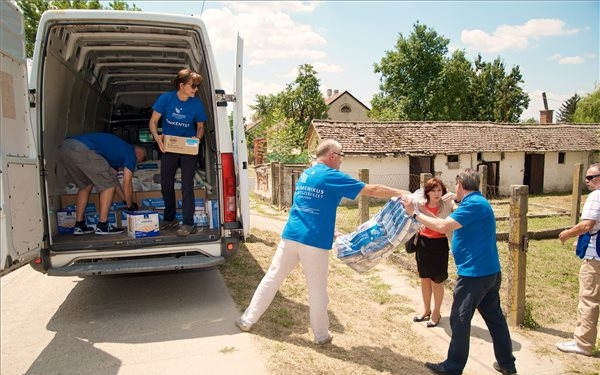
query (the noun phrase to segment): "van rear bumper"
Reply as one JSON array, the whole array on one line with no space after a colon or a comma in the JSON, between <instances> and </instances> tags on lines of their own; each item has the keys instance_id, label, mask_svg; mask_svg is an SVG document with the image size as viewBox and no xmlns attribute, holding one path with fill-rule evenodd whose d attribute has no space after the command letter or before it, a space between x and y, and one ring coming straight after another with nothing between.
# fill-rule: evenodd
<instances>
[{"instance_id":1,"label":"van rear bumper","mask_svg":"<svg viewBox=\"0 0 600 375\"><path fill-rule=\"evenodd\" d=\"M62 267L50 268L45 272L51 276L81 276L104 275L149 272L183 270L213 267L225 263L225 258L220 256L210 257L199 255L192 256L168 257L141 259L132 259L99 261L87 263L78 263Z\"/></svg>"}]
</instances>

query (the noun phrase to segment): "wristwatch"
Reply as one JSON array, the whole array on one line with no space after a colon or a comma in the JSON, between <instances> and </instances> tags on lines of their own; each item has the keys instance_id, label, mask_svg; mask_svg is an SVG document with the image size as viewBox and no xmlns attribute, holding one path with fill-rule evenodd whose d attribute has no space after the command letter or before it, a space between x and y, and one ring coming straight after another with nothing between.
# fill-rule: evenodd
<instances>
[{"instance_id":1,"label":"wristwatch","mask_svg":"<svg viewBox=\"0 0 600 375\"><path fill-rule=\"evenodd\" d=\"M420 212L414 212L412 216L413 219L416 219L419 213Z\"/></svg>"}]
</instances>

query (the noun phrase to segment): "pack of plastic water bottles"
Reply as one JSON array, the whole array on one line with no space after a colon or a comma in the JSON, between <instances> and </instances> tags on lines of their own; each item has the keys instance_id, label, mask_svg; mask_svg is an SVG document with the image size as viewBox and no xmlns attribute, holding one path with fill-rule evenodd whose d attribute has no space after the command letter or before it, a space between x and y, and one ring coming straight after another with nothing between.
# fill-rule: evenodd
<instances>
[{"instance_id":1,"label":"pack of plastic water bottles","mask_svg":"<svg viewBox=\"0 0 600 375\"><path fill-rule=\"evenodd\" d=\"M369 220L360 225L354 232L338 236L335 242L335 246L337 250L337 257L353 269L360 273L366 272L392 253L398 246L406 242L418 231L420 224L406 214L399 198L391 198L380 211Z\"/></svg>"}]
</instances>

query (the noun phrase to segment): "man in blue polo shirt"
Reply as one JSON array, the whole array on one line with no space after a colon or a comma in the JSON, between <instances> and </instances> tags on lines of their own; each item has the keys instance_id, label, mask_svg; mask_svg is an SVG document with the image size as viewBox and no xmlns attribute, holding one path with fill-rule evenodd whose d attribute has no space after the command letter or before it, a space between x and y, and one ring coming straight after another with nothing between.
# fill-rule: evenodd
<instances>
[{"instance_id":1,"label":"man in blue polo shirt","mask_svg":"<svg viewBox=\"0 0 600 375\"><path fill-rule=\"evenodd\" d=\"M410 193L378 184L367 184L355 179L339 170L343 158L342 145L338 142L329 138L318 145L316 151L317 160L314 166L305 170L297 182L292 205L288 220L282 234L281 239L268 271L259 284L249 305L242 316L234 323L243 331L250 331L252 327L259 319L269 306L282 282L298 263L302 263L303 269L308 287L310 319L315 344L324 345L332 342L332 336L329 330L327 282L329 251L333 245L336 210L342 198L355 199L359 194L379 198L389 198Z\"/></svg>"},{"instance_id":2,"label":"man in blue polo shirt","mask_svg":"<svg viewBox=\"0 0 600 375\"><path fill-rule=\"evenodd\" d=\"M60 156L67 171L78 187L76 210L76 223L73 234L81 235L95 232L100 235L117 234L124 232L123 228L118 228L108 223L108 214L115 191L127 205L130 210L137 207L133 200L133 194L132 179L137 163L144 160L146 153L144 148L139 146L132 146L118 137L109 133L88 133L69 137L65 139L60 147ZM94 186L99 193L99 221L95 230L85 224L85 211L91 192ZM123 168L123 188L118 181L116 170Z\"/></svg>"},{"instance_id":3,"label":"man in blue polo shirt","mask_svg":"<svg viewBox=\"0 0 600 375\"><path fill-rule=\"evenodd\" d=\"M458 278L455 286L450 318L452 334L446 361L439 363L426 362L425 366L435 373L441 375L461 375L468 359L470 340L471 323L475 310L479 311L487 326L492 338L496 360L493 364L494 369L504 375L516 375L515 358L512 353L512 343L507 323L501 308L499 292L501 283L501 273L496 238L496 221L491 205L479 191L480 178L477 170L467 169L456 176L456 200L461 202L456 210L444 219L421 215L418 208L410 201L404 200L405 210L422 224L429 228L442 233L454 231L452 242L452 252L457 268Z\"/></svg>"}]
</instances>

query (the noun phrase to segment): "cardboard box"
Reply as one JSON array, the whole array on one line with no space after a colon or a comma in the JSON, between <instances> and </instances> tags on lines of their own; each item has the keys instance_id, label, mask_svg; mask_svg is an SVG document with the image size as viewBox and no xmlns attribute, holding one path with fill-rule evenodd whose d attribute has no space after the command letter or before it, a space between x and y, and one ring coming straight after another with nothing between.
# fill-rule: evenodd
<instances>
[{"instance_id":1,"label":"cardboard box","mask_svg":"<svg viewBox=\"0 0 600 375\"><path fill-rule=\"evenodd\" d=\"M128 213L128 235L133 238L142 238L158 236L160 234L159 229L159 223L158 212L154 211L145 210L143 211L136 211Z\"/></svg>"},{"instance_id":2,"label":"cardboard box","mask_svg":"<svg viewBox=\"0 0 600 375\"><path fill-rule=\"evenodd\" d=\"M195 209L196 211L201 210L199 211L204 211L205 207L204 198L197 198L196 196L195 201ZM177 200L177 208L182 208L183 201L181 200Z\"/></svg>"},{"instance_id":3,"label":"cardboard box","mask_svg":"<svg viewBox=\"0 0 600 375\"><path fill-rule=\"evenodd\" d=\"M118 227L123 227L126 231L128 227L128 212L126 208L124 209L120 209L116 210L117 224Z\"/></svg>"},{"instance_id":4,"label":"cardboard box","mask_svg":"<svg viewBox=\"0 0 600 375\"><path fill-rule=\"evenodd\" d=\"M61 197L61 206L64 210L65 207L74 207L77 202L77 194L62 194ZM91 193L88 200L88 204L94 203L96 207L99 207L99 193ZM113 196L113 202L122 202L122 199L115 193Z\"/></svg>"},{"instance_id":5,"label":"cardboard box","mask_svg":"<svg viewBox=\"0 0 600 375\"><path fill-rule=\"evenodd\" d=\"M87 213L92 213L96 212L96 204L94 203L88 203L84 212ZM63 210L68 211L76 211L76 204L70 204L63 206Z\"/></svg>"},{"instance_id":6,"label":"cardboard box","mask_svg":"<svg viewBox=\"0 0 600 375\"><path fill-rule=\"evenodd\" d=\"M142 199L140 207L143 208L143 207L147 208L158 209L165 209L165 204L164 200L161 195L161 197L148 198Z\"/></svg>"},{"instance_id":7,"label":"cardboard box","mask_svg":"<svg viewBox=\"0 0 600 375\"><path fill-rule=\"evenodd\" d=\"M95 229L100 219L100 214L97 212L92 212L90 213L86 213L85 217L87 225L94 228ZM109 211L108 214L108 222L114 226L118 226L117 223L117 216L115 211Z\"/></svg>"},{"instance_id":8,"label":"cardboard box","mask_svg":"<svg viewBox=\"0 0 600 375\"><path fill-rule=\"evenodd\" d=\"M219 228L220 218L219 213L218 202L216 199L206 200L206 208L208 224L209 228L213 229L218 228Z\"/></svg>"},{"instance_id":9,"label":"cardboard box","mask_svg":"<svg viewBox=\"0 0 600 375\"><path fill-rule=\"evenodd\" d=\"M199 147L199 139L197 138L177 137L179 136L164 135L163 142L166 152L169 152L181 154L197 155Z\"/></svg>"},{"instance_id":10,"label":"cardboard box","mask_svg":"<svg viewBox=\"0 0 600 375\"><path fill-rule=\"evenodd\" d=\"M156 190L154 191L144 191L134 192L134 199L140 208L144 206L143 201L147 199L151 199L158 198L162 199L162 195L161 191ZM206 197L206 192L205 188L198 188L194 190L194 195L196 199L200 198L205 199ZM182 195L181 190L176 189L175 192L176 200L178 201L182 200ZM156 206L155 209L159 209Z\"/></svg>"},{"instance_id":11,"label":"cardboard box","mask_svg":"<svg viewBox=\"0 0 600 375\"><path fill-rule=\"evenodd\" d=\"M73 228L76 222L76 212L71 210L60 210L56 212L58 229L58 233L73 233Z\"/></svg>"},{"instance_id":12,"label":"cardboard box","mask_svg":"<svg viewBox=\"0 0 600 375\"><path fill-rule=\"evenodd\" d=\"M176 210L175 217L175 218L181 225L183 222L183 214L181 210ZM158 212L159 218L159 222L165 221L164 220L164 210L159 210Z\"/></svg>"}]
</instances>

